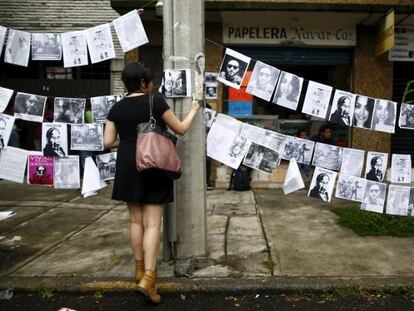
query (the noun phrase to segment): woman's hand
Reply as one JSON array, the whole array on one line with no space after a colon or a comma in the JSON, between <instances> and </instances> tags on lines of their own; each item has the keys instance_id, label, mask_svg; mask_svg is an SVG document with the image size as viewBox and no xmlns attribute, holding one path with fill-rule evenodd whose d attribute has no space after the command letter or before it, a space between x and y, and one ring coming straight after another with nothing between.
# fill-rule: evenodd
<instances>
[{"instance_id":1,"label":"woman's hand","mask_svg":"<svg viewBox=\"0 0 414 311\"><path fill-rule=\"evenodd\" d=\"M200 106L197 100L193 100L191 104L191 106L190 110L196 112L197 112L200 107Z\"/></svg>"}]
</instances>

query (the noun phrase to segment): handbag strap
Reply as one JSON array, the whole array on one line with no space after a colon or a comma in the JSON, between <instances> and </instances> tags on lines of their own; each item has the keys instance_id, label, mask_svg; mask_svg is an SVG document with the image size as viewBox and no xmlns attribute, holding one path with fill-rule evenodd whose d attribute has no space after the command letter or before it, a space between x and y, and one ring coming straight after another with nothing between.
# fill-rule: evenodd
<instances>
[{"instance_id":1,"label":"handbag strap","mask_svg":"<svg viewBox=\"0 0 414 311\"><path fill-rule=\"evenodd\" d=\"M153 96L151 93L149 96L149 102L150 114L149 123L156 124L156 120L153 116Z\"/></svg>"}]
</instances>

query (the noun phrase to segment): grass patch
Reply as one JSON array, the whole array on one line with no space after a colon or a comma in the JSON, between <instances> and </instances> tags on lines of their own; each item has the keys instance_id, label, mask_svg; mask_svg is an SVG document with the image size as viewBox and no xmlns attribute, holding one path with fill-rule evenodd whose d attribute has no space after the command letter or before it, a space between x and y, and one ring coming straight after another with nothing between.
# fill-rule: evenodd
<instances>
[{"instance_id":1,"label":"grass patch","mask_svg":"<svg viewBox=\"0 0 414 311\"><path fill-rule=\"evenodd\" d=\"M351 205L349 206L333 208L332 211L339 216L339 224L352 230L360 236L384 236L407 237L414 237L414 217L408 216L395 216L364 211L360 209L358 205Z\"/></svg>"}]
</instances>

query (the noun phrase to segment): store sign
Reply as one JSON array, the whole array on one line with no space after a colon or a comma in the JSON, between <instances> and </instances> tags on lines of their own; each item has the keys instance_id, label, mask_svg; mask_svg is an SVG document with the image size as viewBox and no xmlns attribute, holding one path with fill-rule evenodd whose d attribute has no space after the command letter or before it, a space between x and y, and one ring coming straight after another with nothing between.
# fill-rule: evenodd
<instances>
[{"instance_id":1,"label":"store sign","mask_svg":"<svg viewBox=\"0 0 414 311\"><path fill-rule=\"evenodd\" d=\"M347 20L345 15L340 13L298 12L223 12L223 42L226 44L269 44L274 45L313 46L356 46L356 25L352 20Z\"/></svg>"},{"instance_id":2,"label":"store sign","mask_svg":"<svg viewBox=\"0 0 414 311\"><path fill-rule=\"evenodd\" d=\"M389 61L414 61L414 26L395 26L395 45L389 52Z\"/></svg>"},{"instance_id":3,"label":"store sign","mask_svg":"<svg viewBox=\"0 0 414 311\"><path fill-rule=\"evenodd\" d=\"M391 10L381 21L379 25L378 30L377 42L375 48L375 55L377 56L381 55L389 50L394 47L394 33L395 15L394 10Z\"/></svg>"}]
</instances>

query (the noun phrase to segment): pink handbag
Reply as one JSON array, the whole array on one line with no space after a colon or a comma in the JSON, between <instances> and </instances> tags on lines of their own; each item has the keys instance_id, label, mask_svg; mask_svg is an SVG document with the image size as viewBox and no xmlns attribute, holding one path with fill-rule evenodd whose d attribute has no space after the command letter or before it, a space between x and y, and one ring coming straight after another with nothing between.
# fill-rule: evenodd
<instances>
[{"instance_id":1,"label":"pink handbag","mask_svg":"<svg viewBox=\"0 0 414 311\"><path fill-rule=\"evenodd\" d=\"M153 95L149 95L150 115L149 122L143 123L137 125L136 157L136 166L138 171L141 172L147 170L160 170L165 171L168 176L173 179L178 179L181 175L181 162L176 149L176 144L177 138L166 130L162 129L157 123L152 113L153 107Z\"/></svg>"}]
</instances>

